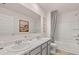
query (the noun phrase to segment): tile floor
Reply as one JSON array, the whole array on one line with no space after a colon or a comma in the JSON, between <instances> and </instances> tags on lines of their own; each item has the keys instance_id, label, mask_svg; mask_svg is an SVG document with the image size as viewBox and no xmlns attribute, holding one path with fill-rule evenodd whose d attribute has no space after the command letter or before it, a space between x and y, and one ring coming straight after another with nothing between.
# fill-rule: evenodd
<instances>
[{"instance_id":1,"label":"tile floor","mask_svg":"<svg viewBox=\"0 0 79 59\"><path fill-rule=\"evenodd\" d=\"M51 51L51 55L75 55L75 54L64 51L65 50L56 49L56 51L55 52Z\"/></svg>"}]
</instances>

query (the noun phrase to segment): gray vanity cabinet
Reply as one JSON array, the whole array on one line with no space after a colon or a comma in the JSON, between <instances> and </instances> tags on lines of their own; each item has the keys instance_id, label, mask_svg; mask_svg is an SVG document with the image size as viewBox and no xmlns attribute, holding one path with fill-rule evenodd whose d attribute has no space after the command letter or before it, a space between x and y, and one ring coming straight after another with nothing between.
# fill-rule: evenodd
<instances>
[{"instance_id":1,"label":"gray vanity cabinet","mask_svg":"<svg viewBox=\"0 0 79 59\"><path fill-rule=\"evenodd\" d=\"M47 53L49 56L50 54L50 44L48 42L47 50L48 48Z\"/></svg>"},{"instance_id":2,"label":"gray vanity cabinet","mask_svg":"<svg viewBox=\"0 0 79 59\"><path fill-rule=\"evenodd\" d=\"M30 53L26 53L23 55L50 55L50 40L46 42L33 49L30 51L28 52Z\"/></svg>"},{"instance_id":3,"label":"gray vanity cabinet","mask_svg":"<svg viewBox=\"0 0 79 59\"><path fill-rule=\"evenodd\" d=\"M47 42L41 45L42 47L42 51L41 49L42 55L47 55Z\"/></svg>"},{"instance_id":4,"label":"gray vanity cabinet","mask_svg":"<svg viewBox=\"0 0 79 59\"><path fill-rule=\"evenodd\" d=\"M42 55L47 55L47 48L44 48L42 51Z\"/></svg>"},{"instance_id":5,"label":"gray vanity cabinet","mask_svg":"<svg viewBox=\"0 0 79 59\"><path fill-rule=\"evenodd\" d=\"M41 51L40 53L36 54L37 55L41 55Z\"/></svg>"},{"instance_id":6,"label":"gray vanity cabinet","mask_svg":"<svg viewBox=\"0 0 79 59\"><path fill-rule=\"evenodd\" d=\"M42 49L41 52L42 50L42 55L50 55L50 45L51 41L50 40L46 42L47 43L42 44Z\"/></svg>"},{"instance_id":7,"label":"gray vanity cabinet","mask_svg":"<svg viewBox=\"0 0 79 59\"><path fill-rule=\"evenodd\" d=\"M48 44L47 49L47 54L50 55L50 45L51 41L46 42L48 43L47 46Z\"/></svg>"},{"instance_id":8,"label":"gray vanity cabinet","mask_svg":"<svg viewBox=\"0 0 79 59\"><path fill-rule=\"evenodd\" d=\"M24 55L29 55L29 53L24 53Z\"/></svg>"},{"instance_id":9,"label":"gray vanity cabinet","mask_svg":"<svg viewBox=\"0 0 79 59\"><path fill-rule=\"evenodd\" d=\"M36 55L41 54L41 46L39 46L29 52L31 56L32 55Z\"/></svg>"}]
</instances>

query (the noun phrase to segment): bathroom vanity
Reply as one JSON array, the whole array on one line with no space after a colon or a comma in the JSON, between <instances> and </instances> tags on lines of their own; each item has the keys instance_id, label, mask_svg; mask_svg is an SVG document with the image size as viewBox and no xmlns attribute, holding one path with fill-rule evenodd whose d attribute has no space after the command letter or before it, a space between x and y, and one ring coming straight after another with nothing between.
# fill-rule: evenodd
<instances>
[{"instance_id":1,"label":"bathroom vanity","mask_svg":"<svg viewBox=\"0 0 79 59\"><path fill-rule=\"evenodd\" d=\"M28 52L30 53L26 53L23 55L29 55L27 54L32 55L49 55L50 53L50 40L47 41L41 44L33 49Z\"/></svg>"},{"instance_id":2,"label":"bathroom vanity","mask_svg":"<svg viewBox=\"0 0 79 59\"><path fill-rule=\"evenodd\" d=\"M50 55L50 41L51 43L50 38L41 38L39 39L34 39L30 41L26 41L28 40L24 41L22 39L22 43L18 44L19 45L14 44L10 45L11 46L6 47L0 51L0 55Z\"/></svg>"}]
</instances>

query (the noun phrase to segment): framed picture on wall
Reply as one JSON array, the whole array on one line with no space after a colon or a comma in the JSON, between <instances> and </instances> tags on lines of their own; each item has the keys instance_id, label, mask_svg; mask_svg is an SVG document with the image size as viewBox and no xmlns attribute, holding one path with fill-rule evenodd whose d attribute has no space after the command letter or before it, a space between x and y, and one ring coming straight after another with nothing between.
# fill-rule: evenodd
<instances>
[{"instance_id":1,"label":"framed picture on wall","mask_svg":"<svg viewBox=\"0 0 79 59\"><path fill-rule=\"evenodd\" d=\"M19 20L19 32L29 32L29 22L25 20Z\"/></svg>"}]
</instances>

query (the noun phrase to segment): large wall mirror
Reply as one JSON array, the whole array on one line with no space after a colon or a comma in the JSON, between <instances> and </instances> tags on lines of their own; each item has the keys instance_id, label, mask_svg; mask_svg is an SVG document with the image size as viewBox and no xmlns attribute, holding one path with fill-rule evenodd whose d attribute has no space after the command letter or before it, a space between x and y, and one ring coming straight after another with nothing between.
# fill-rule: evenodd
<instances>
[{"instance_id":1,"label":"large wall mirror","mask_svg":"<svg viewBox=\"0 0 79 59\"><path fill-rule=\"evenodd\" d=\"M10 4L12 3L8 4L10 3L6 4L0 4L0 35L4 34L2 35L7 34L13 34L24 33L28 33L26 32L31 33L41 33L41 16L32 11L27 8L26 8L20 4L14 3L16 4Z\"/></svg>"}]
</instances>

